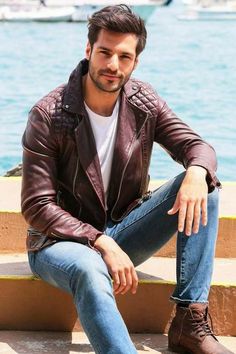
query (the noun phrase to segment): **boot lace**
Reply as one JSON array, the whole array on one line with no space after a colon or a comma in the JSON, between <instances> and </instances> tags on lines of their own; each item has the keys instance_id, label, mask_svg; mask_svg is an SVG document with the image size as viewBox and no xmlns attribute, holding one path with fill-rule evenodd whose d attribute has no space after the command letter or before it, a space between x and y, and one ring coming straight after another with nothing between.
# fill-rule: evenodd
<instances>
[{"instance_id":1,"label":"boot lace","mask_svg":"<svg viewBox=\"0 0 236 354\"><path fill-rule=\"evenodd\" d=\"M193 315L192 310L191 313L191 317L190 321L192 322L192 325L196 332L200 337L212 336L215 338L213 331L213 328L212 319L210 315L206 309L206 313L201 316L197 317ZM209 323L209 319L210 321L210 326Z\"/></svg>"}]
</instances>

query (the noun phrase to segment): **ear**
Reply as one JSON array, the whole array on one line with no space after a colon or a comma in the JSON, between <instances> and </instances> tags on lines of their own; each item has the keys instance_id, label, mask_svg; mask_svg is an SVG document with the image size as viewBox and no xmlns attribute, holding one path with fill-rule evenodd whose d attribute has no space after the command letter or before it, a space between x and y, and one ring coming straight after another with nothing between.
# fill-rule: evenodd
<instances>
[{"instance_id":1,"label":"ear","mask_svg":"<svg viewBox=\"0 0 236 354\"><path fill-rule=\"evenodd\" d=\"M89 60L91 53L91 46L89 42L87 44L85 54L86 52L86 59Z\"/></svg>"},{"instance_id":2,"label":"ear","mask_svg":"<svg viewBox=\"0 0 236 354\"><path fill-rule=\"evenodd\" d=\"M139 62L139 58L138 55L135 59L134 65L134 69L132 70L135 70Z\"/></svg>"}]
</instances>

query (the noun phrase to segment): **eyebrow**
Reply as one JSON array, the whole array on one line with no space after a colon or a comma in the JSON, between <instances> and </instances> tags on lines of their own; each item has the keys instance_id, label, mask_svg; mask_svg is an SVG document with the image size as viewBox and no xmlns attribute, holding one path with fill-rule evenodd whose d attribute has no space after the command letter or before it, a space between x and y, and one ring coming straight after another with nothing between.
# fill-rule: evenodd
<instances>
[{"instance_id":1,"label":"eyebrow","mask_svg":"<svg viewBox=\"0 0 236 354\"><path fill-rule=\"evenodd\" d=\"M108 48L103 46L99 46L98 48L97 46L97 49L101 49L107 51L108 52L112 52L112 50ZM133 56L133 53L127 52L123 52L120 54L125 55Z\"/></svg>"}]
</instances>

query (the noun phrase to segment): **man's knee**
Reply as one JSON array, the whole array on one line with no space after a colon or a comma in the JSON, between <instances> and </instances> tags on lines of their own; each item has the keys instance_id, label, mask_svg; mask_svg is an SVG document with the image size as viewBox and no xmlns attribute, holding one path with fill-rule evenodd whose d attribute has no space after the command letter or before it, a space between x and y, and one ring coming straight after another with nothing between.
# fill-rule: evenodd
<instances>
[{"instance_id":1,"label":"man's knee","mask_svg":"<svg viewBox=\"0 0 236 354\"><path fill-rule=\"evenodd\" d=\"M100 259L89 259L83 258L76 261L71 265L73 269L71 277L71 288L73 293L77 292L77 291L86 293L99 291L104 291L110 290L112 285L110 276L106 266L102 258L99 256Z\"/></svg>"},{"instance_id":2,"label":"man's knee","mask_svg":"<svg viewBox=\"0 0 236 354\"><path fill-rule=\"evenodd\" d=\"M176 196L180 188L186 173L186 171L183 172L176 176L171 180L168 182L170 185L170 194L174 195L175 194Z\"/></svg>"}]
</instances>

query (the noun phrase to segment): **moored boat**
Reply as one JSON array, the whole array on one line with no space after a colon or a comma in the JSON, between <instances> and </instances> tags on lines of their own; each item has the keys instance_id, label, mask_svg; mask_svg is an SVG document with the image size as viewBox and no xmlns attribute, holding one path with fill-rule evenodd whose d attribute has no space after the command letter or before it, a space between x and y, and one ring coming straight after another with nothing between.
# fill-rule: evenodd
<instances>
[{"instance_id":1,"label":"moored boat","mask_svg":"<svg viewBox=\"0 0 236 354\"><path fill-rule=\"evenodd\" d=\"M31 21L46 22L70 21L73 13L75 12L75 7L57 7L59 8L51 7L53 8L41 6L33 7L24 6L26 7L12 6L2 6L0 9L0 21L19 22L27 22Z\"/></svg>"},{"instance_id":2,"label":"moored boat","mask_svg":"<svg viewBox=\"0 0 236 354\"><path fill-rule=\"evenodd\" d=\"M206 3L208 4L200 3L189 6L183 14L177 17L181 20L232 20L236 20L236 2L234 1L225 1L227 2L215 3Z\"/></svg>"},{"instance_id":3,"label":"moored boat","mask_svg":"<svg viewBox=\"0 0 236 354\"><path fill-rule=\"evenodd\" d=\"M88 17L90 17L94 12L99 10L103 7L107 5L108 4L97 4L89 3L87 4L79 5L75 6L76 10L72 16L72 21L75 22L83 22L87 21ZM142 17L145 22L146 22L156 9L156 5L152 3L152 4L144 4L139 3L141 4L131 5L130 3L130 6L135 13Z\"/></svg>"},{"instance_id":4,"label":"moored boat","mask_svg":"<svg viewBox=\"0 0 236 354\"><path fill-rule=\"evenodd\" d=\"M89 16L91 16L93 12L97 11L103 7L118 3L113 0L45 0L46 6L38 6L38 0L0 0L0 20L11 21L63 21L86 22ZM124 3L131 7L133 11L139 15L146 21L154 12L157 6L167 6L173 0L128 0Z\"/></svg>"}]
</instances>

